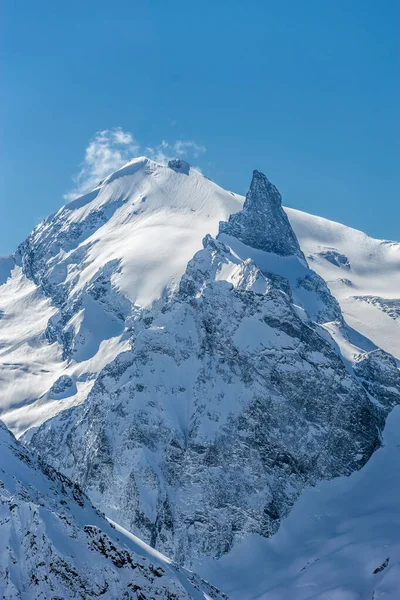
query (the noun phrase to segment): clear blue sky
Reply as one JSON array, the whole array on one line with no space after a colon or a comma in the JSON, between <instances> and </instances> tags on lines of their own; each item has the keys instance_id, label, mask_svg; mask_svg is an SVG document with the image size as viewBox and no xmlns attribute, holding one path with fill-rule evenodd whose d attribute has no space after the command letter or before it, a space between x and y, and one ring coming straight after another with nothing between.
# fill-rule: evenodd
<instances>
[{"instance_id":1,"label":"clear blue sky","mask_svg":"<svg viewBox=\"0 0 400 600\"><path fill-rule=\"evenodd\" d=\"M90 140L97 131L117 127L132 133L142 147L158 145L161 141L192 140L208 149L192 161L219 184L245 194L254 167L264 172L280 189L287 205L353 225L377 237L400 239L399 172L399 45L400 5L398 0L231 0L199 1L71 0L6 0L0 10L0 42L2 89L0 98L1 126L0 255L12 252L38 221L61 206Z\"/></svg>"}]
</instances>

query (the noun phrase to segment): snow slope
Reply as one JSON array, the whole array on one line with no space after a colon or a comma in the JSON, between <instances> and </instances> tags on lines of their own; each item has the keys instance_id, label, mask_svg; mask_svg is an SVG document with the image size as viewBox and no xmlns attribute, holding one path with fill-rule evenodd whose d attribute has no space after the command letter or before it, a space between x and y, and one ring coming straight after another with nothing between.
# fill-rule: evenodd
<instances>
[{"instance_id":1,"label":"snow slope","mask_svg":"<svg viewBox=\"0 0 400 600\"><path fill-rule=\"evenodd\" d=\"M72 600L103 597L112 600L142 600L158 598L168 600L222 600L225 596L192 573L179 569L168 559L119 526L109 522L94 508L78 486L43 463L21 445L0 421L0 597L6 600L33 600L56 598Z\"/></svg>"},{"instance_id":2,"label":"snow slope","mask_svg":"<svg viewBox=\"0 0 400 600\"><path fill-rule=\"evenodd\" d=\"M70 284L71 294L83 290L85 286L104 265L117 262L120 269L112 276L115 287L133 303L142 306L147 306L162 295L165 288L176 287L188 261L199 248L205 232L215 235L220 220L225 220L231 213L241 209L242 198L224 190L182 161L171 161L169 166L162 166L146 158L136 158L108 177L92 192L71 202L36 228L29 243L29 248L34 250L33 262L46 268L46 284L56 286L65 281Z\"/></svg>"},{"instance_id":3,"label":"snow slope","mask_svg":"<svg viewBox=\"0 0 400 600\"><path fill-rule=\"evenodd\" d=\"M195 566L203 576L211 578L224 588L233 600L398 600L400 587L400 527L399 508L400 486L400 407L396 407L388 417L383 436L383 445L363 468L350 476L322 482L304 492L275 536L269 539L251 536L218 561L203 561Z\"/></svg>"},{"instance_id":4,"label":"snow slope","mask_svg":"<svg viewBox=\"0 0 400 600\"><path fill-rule=\"evenodd\" d=\"M82 402L90 390L98 372L118 354L128 348L128 334L125 321L133 306L147 306L164 294L176 288L189 260L201 246L201 241L206 233L216 234L219 222L241 208L244 199L221 188L181 161L172 161L169 166L161 166L146 158L137 158L107 178L92 192L68 204L38 226L16 252L15 259L2 259L0 265L0 322L0 377L2 392L0 415L17 435L49 418L60 411Z\"/></svg>"},{"instance_id":5,"label":"snow slope","mask_svg":"<svg viewBox=\"0 0 400 600\"><path fill-rule=\"evenodd\" d=\"M327 282L332 293L339 302L344 316L349 325L357 331L373 341L377 346L400 358L400 243L374 239L359 231L338 223L293 209L285 209L310 266Z\"/></svg>"}]
</instances>

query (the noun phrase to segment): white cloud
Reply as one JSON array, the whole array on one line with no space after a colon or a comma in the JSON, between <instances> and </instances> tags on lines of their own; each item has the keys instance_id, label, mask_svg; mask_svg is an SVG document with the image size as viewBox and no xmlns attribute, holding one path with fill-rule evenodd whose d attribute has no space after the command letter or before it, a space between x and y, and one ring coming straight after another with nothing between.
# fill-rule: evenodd
<instances>
[{"instance_id":1,"label":"white cloud","mask_svg":"<svg viewBox=\"0 0 400 600\"><path fill-rule=\"evenodd\" d=\"M172 148L169 143L164 140L158 145L153 147L145 147L145 155L147 156L156 162L160 164L167 164L169 160L175 157L172 152Z\"/></svg>"},{"instance_id":2,"label":"white cloud","mask_svg":"<svg viewBox=\"0 0 400 600\"><path fill-rule=\"evenodd\" d=\"M120 127L109 130L104 130L97 133L87 147L85 153L85 157L79 172L74 178L75 187L63 197L68 200L71 200L93 189L105 177L121 167L132 158L137 155L139 148L131 133L123 131Z\"/></svg>"},{"instance_id":3,"label":"white cloud","mask_svg":"<svg viewBox=\"0 0 400 600\"><path fill-rule=\"evenodd\" d=\"M192 141L188 141L178 140L172 143L163 140L160 144L154 147L147 147L145 151L148 157L161 164L166 164L170 159L178 157L176 156L189 158L191 157L198 158L200 154L206 153L206 148Z\"/></svg>"},{"instance_id":4,"label":"white cloud","mask_svg":"<svg viewBox=\"0 0 400 600\"><path fill-rule=\"evenodd\" d=\"M204 146L200 145L195 142L191 141L183 141L179 140L175 142L174 147L175 152L180 155L191 154L197 158L201 154L206 152L206 148Z\"/></svg>"},{"instance_id":5,"label":"white cloud","mask_svg":"<svg viewBox=\"0 0 400 600\"><path fill-rule=\"evenodd\" d=\"M98 185L100 181L113 172L120 168L139 153L140 147L132 134L119 127L112 129L104 130L97 133L87 147L80 171L74 178L75 187L64 196L67 201L71 200L91 190ZM163 164L176 157L197 158L206 152L205 147L192 141L177 140L173 142L162 141L159 145L145 148L144 154L156 162Z\"/></svg>"}]
</instances>

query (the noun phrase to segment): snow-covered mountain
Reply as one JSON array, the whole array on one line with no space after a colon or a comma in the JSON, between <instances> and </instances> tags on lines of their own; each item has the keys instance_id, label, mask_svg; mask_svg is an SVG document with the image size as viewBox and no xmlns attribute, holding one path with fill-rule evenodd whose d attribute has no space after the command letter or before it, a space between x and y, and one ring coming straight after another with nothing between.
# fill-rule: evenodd
<instances>
[{"instance_id":1,"label":"snow-covered mountain","mask_svg":"<svg viewBox=\"0 0 400 600\"><path fill-rule=\"evenodd\" d=\"M379 350L365 352L359 347L352 363L347 348L355 348L353 331L344 323L339 306L324 282L314 271L310 270L282 206L279 193L262 174L255 172L243 208L220 223L218 236L206 235L203 247L188 264L179 285L152 305L135 306L125 322L131 341L131 349L121 353L101 371L84 404L47 421L31 438L31 443L46 459L81 485L104 512L184 565L201 556L220 556L249 533L273 534L305 485L361 468L377 446L387 412L400 398L398 371L394 358ZM330 335L329 327L336 331L336 343Z\"/></svg>"},{"instance_id":2,"label":"snow-covered mountain","mask_svg":"<svg viewBox=\"0 0 400 600\"><path fill-rule=\"evenodd\" d=\"M96 598L106 598L110 600L151 600L155 598L167 600L222 600L226 596L190 572L180 569L160 553L152 549L119 526L106 520L95 508L77 485L44 463L25 448L0 421L0 597L6 600L24 600L55 599L70 600Z\"/></svg>"},{"instance_id":3,"label":"snow-covered mountain","mask_svg":"<svg viewBox=\"0 0 400 600\"><path fill-rule=\"evenodd\" d=\"M272 536L306 485L359 470L379 446L387 412L400 401L399 347L400 244L372 239L345 226L283 207L278 190L256 170L246 199L222 189L182 161L172 161L165 167L140 157L105 179L95 190L65 206L38 226L11 258L0 260L0 377L2 382L1 417L52 465L78 482L103 512L186 566L231 552L251 535Z\"/></svg>"}]
</instances>

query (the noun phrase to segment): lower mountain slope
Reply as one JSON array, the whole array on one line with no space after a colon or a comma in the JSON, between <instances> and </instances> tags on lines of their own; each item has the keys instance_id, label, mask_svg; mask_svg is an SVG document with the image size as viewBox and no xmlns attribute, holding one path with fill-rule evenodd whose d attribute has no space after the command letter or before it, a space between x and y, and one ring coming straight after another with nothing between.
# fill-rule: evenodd
<instances>
[{"instance_id":1,"label":"lower mountain slope","mask_svg":"<svg viewBox=\"0 0 400 600\"><path fill-rule=\"evenodd\" d=\"M33 455L14 437L0 420L0 597L6 600L87 600L93 598L102 598L109 600L211 600L221 600L227 597L192 573L177 568L171 561L116 525L106 520L94 507L78 486Z\"/></svg>"},{"instance_id":2,"label":"lower mountain slope","mask_svg":"<svg viewBox=\"0 0 400 600\"><path fill-rule=\"evenodd\" d=\"M223 586L233 600L398 600L400 587L400 530L399 507L400 485L399 467L400 457L400 408L396 407L389 416L383 434L383 445L362 469L348 477L318 482L315 487L306 489L282 524L278 533L268 540L257 536L250 536L218 561L204 561L196 566L198 572Z\"/></svg>"}]
</instances>

